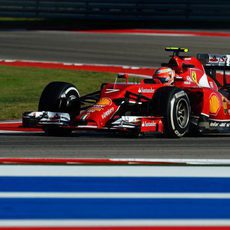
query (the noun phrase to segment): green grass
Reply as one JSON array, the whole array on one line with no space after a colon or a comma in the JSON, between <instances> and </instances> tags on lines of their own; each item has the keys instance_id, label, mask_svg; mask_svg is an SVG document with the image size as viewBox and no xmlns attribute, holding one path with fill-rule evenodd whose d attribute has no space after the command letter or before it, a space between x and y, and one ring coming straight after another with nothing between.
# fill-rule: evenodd
<instances>
[{"instance_id":1,"label":"green grass","mask_svg":"<svg viewBox=\"0 0 230 230\"><path fill-rule=\"evenodd\" d=\"M10 67L0 66L0 120L19 119L24 111L30 111L37 110L38 102L42 91L47 84L52 81L63 81L71 83L75 85L78 89L81 95L95 91L100 88L101 83L106 82L113 82L115 74L80 71L59 70L21 67Z\"/></svg>"}]
</instances>

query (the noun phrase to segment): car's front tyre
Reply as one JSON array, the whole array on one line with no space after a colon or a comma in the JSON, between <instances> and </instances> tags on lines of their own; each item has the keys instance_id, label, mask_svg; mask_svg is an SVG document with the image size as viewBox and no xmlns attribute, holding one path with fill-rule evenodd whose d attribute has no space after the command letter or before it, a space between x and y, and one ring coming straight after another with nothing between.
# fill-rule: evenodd
<instances>
[{"instance_id":1,"label":"car's front tyre","mask_svg":"<svg viewBox=\"0 0 230 230\"><path fill-rule=\"evenodd\" d=\"M80 113L80 95L76 87L72 84L64 82L50 82L44 89L41 95L39 103L38 108L39 111L43 111L58 112L69 113L71 118L73 118L76 116ZM47 125L44 129L46 133L46 134L51 135L65 135L64 136L71 133L71 130L66 129L61 127L55 127Z\"/></svg>"}]
</instances>

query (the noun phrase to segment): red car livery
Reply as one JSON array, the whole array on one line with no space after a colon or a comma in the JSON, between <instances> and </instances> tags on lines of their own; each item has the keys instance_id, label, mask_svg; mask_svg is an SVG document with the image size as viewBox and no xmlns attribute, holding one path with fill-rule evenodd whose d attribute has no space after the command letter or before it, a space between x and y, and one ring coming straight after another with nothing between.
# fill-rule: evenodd
<instances>
[{"instance_id":1,"label":"red car livery","mask_svg":"<svg viewBox=\"0 0 230 230\"><path fill-rule=\"evenodd\" d=\"M168 63L164 63L161 65L170 68L175 71L174 81L171 85L164 84L150 76L137 75L133 74L118 74L114 83L103 83L99 91L81 97L76 87L70 83L62 82L52 82L46 86L41 95L37 112L25 112L23 115L23 125L26 127L42 127L48 135L67 134L74 130L82 129L111 130L138 135L142 133L159 133L169 137L181 137L187 134L196 135L205 132L230 132L230 76L227 74L230 69L230 55L200 54L196 57L180 55L180 53L189 51L185 48L168 47L166 51L174 52Z\"/></svg>"}]
</instances>

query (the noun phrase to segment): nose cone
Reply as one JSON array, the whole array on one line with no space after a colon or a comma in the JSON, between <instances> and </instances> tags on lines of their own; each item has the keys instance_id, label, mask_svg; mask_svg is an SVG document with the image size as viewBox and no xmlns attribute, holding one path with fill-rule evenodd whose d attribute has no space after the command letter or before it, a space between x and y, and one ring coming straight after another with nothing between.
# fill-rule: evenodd
<instances>
[{"instance_id":1,"label":"nose cone","mask_svg":"<svg viewBox=\"0 0 230 230\"><path fill-rule=\"evenodd\" d=\"M89 108L78 116L80 122L82 122L86 124L87 125L91 125L93 124L100 128L104 127L111 117L113 116L117 109L117 107L112 101L110 98L101 98L96 104Z\"/></svg>"}]
</instances>

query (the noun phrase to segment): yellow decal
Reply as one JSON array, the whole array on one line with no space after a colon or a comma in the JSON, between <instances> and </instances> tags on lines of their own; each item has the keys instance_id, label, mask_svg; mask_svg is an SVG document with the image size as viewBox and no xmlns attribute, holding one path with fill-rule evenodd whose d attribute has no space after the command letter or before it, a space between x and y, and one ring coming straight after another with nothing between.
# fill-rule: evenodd
<instances>
[{"instance_id":1,"label":"yellow decal","mask_svg":"<svg viewBox=\"0 0 230 230\"><path fill-rule=\"evenodd\" d=\"M210 113L215 114L219 111L221 104L220 106L220 102L218 98L214 93L210 98Z\"/></svg>"},{"instance_id":2,"label":"yellow decal","mask_svg":"<svg viewBox=\"0 0 230 230\"><path fill-rule=\"evenodd\" d=\"M88 113L91 113L103 110L104 108L105 107L112 104L112 100L110 98L106 97L105 97L103 98L102 98L94 105L87 110Z\"/></svg>"},{"instance_id":3,"label":"yellow decal","mask_svg":"<svg viewBox=\"0 0 230 230\"><path fill-rule=\"evenodd\" d=\"M97 103L97 105L104 106L111 105L112 103L111 99L107 97L103 97L105 98L101 98Z\"/></svg>"},{"instance_id":4,"label":"yellow decal","mask_svg":"<svg viewBox=\"0 0 230 230\"><path fill-rule=\"evenodd\" d=\"M195 83L199 83L197 81L197 76L195 71L192 71L192 79Z\"/></svg>"}]
</instances>

